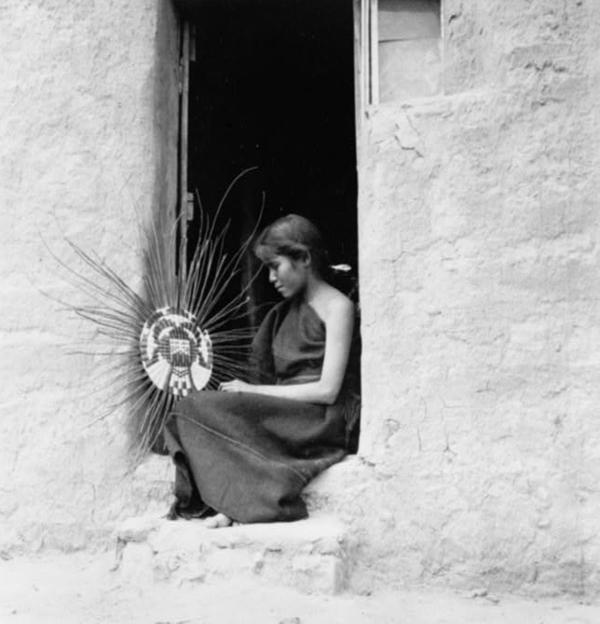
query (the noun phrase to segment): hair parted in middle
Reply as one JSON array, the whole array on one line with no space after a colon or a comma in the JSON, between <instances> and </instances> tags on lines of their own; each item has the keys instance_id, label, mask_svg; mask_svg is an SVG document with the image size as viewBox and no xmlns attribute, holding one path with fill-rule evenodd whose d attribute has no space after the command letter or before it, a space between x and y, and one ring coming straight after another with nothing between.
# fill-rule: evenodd
<instances>
[{"instance_id":1,"label":"hair parted in middle","mask_svg":"<svg viewBox=\"0 0 600 624\"><path fill-rule=\"evenodd\" d=\"M323 278L327 277L329 273L328 260L328 254L320 231L311 221L304 217L296 214L288 214L278 219L263 230L256 240L254 247L254 253L262 262L267 263L274 255L283 255L295 260L310 258L313 270Z\"/></svg>"}]
</instances>

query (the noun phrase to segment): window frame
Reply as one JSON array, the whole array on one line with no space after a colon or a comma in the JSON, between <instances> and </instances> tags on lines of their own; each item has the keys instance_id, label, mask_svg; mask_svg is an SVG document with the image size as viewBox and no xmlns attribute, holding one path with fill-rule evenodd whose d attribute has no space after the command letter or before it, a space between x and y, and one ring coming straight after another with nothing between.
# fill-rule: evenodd
<instances>
[{"instance_id":1,"label":"window frame","mask_svg":"<svg viewBox=\"0 0 600 624\"><path fill-rule=\"evenodd\" d=\"M357 88L356 106L357 112L357 129L360 129L362 120L383 103L380 100L379 69L379 30L378 26L379 0L354 0L355 14L355 33ZM445 0L440 0L441 65L444 66L444 60L445 22L444 18Z\"/></svg>"}]
</instances>

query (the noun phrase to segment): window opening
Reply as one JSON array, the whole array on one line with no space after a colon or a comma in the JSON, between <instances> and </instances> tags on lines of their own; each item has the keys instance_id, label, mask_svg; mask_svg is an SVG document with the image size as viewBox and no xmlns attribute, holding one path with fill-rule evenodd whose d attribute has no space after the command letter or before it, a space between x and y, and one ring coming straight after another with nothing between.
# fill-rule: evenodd
<instances>
[{"instance_id":1,"label":"window opening","mask_svg":"<svg viewBox=\"0 0 600 624\"><path fill-rule=\"evenodd\" d=\"M262 191L266 192L265 224L288 212L302 214L320 225L329 244L332 263L349 264L357 276L357 206L354 68L354 19L352 3L345 0L329 0L323 3L308 3L304 0L258 0L250 3L244 0L194 2L187 0L178 4L183 11L183 41L190 40L186 145L181 141L182 157L187 150L186 180L181 180L180 205L185 205L189 193L198 194L205 210L213 211L227 186L236 175L248 167L258 166L258 173L248 175L236 186L225 208L232 223L230 243L233 249L250 229L259 211ZM259 304L276 298L266 280L261 278L254 289L252 303ZM197 221L192 217L187 226L187 256L193 251L197 234ZM248 274L253 261L248 258Z\"/></svg>"},{"instance_id":2,"label":"window opening","mask_svg":"<svg viewBox=\"0 0 600 624\"><path fill-rule=\"evenodd\" d=\"M189 195L198 193L203 209L212 214L228 185L242 170L256 165L259 171L245 176L232 192L224 208L224 218L232 220L227 244L232 251L238 248L259 215L263 190L266 197L263 219L264 225L291 211L305 216L319 225L329 246L332 263L352 266L352 277L339 276L337 286L349 293L358 274L356 142L354 68L354 17L352 1L307 2L303 0L175 0L182 17L182 44L189 41L189 55L183 54L182 80L187 82L187 103L181 108L187 119L186 139L180 142L185 179L180 179L180 206L190 217L181 244L187 246L187 259L191 258L198 235L198 216L190 212ZM278 298L264 273L253 287L250 304L253 325L261 321L262 315ZM246 274L239 278L244 282L257 264L249 253Z\"/></svg>"}]
</instances>

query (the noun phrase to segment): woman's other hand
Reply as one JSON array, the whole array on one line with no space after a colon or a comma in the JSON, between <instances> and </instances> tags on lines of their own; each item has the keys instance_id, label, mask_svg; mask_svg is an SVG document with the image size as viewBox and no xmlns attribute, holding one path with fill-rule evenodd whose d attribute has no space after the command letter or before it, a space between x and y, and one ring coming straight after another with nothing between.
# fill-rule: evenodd
<instances>
[{"instance_id":1,"label":"woman's other hand","mask_svg":"<svg viewBox=\"0 0 600 624\"><path fill-rule=\"evenodd\" d=\"M246 392L250 391L250 384L240 380L236 379L230 381L221 383L218 390L225 392L237 393L242 392Z\"/></svg>"}]
</instances>

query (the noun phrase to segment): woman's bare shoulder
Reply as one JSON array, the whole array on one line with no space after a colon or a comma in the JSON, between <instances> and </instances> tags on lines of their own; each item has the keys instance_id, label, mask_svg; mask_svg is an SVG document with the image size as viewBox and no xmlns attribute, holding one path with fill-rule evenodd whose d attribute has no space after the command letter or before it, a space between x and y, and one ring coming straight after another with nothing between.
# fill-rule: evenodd
<instances>
[{"instance_id":1,"label":"woman's bare shoulder","mask_svg":"<svg viewBox=\"0 0 600 624\"><path fill-rule=\"evenodd\" d=\"M325 322L332 320L336 320L353 317L354 313L354 303L344 294L333 286L327 285L327 288L323 290L322 294L318 302L318 312Z\"/></svg>"}]
</instances>

